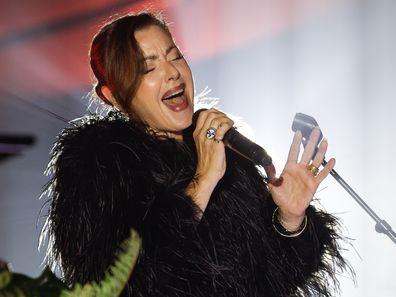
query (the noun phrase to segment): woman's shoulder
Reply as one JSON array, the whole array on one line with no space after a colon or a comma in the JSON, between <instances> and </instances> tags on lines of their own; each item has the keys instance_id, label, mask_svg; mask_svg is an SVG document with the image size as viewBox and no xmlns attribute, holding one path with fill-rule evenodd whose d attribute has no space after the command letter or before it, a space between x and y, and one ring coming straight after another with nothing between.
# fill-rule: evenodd
<instances>
[{"instance_id":1,"label":"woman's shoulder","mask_svg":"<svg viewBox=\"0 0 396 297\"><path fill-rule=\"evenodd\" d=\"M134 163L138 162L146 143L151 141L149 136L139 124L133 122L122 116L115 113L110 113L106 115L90 114L71 121L68 126L59 133L52 149L50 163L48 164L47 173L51 173L55 167L59 167L66 164L70 167L89 168L105 164L112 164L114 160L121 159Z\"/></svg>"},{"instance_id":2,"label":"woman's shoulder","mask_svg":"<svg viewBox=\"0 0 396 297\"><path fill-rule=\"evenodd\" d=\"M128 119L117 113L110 113L106 115L89 114L71 121L68 126L61 131L57 137L55 145L55 148L70 149L75 147L87 151L97 151L112 144L117 143L124 144L129 146L147 141L149 141L149 136L145 132L143 126Z\"/></svg>"},{"instance_id":3,"label":"woman's shoulder","mask_svg":"<svg viewBox=\"0 0 396 297\"><path fill-rule=\"evenodd\" d=\"M129 139L133 136L136 137L142 137L146 135L143 126L138 124L119 114L120 113L111 112L107 115L91 114L87 114L82 117L75 119L70 122L68 127L64 128L58 136L58 141L80 141L104 143L111 142L116 140Z\"/></svg>"}]
</instances>

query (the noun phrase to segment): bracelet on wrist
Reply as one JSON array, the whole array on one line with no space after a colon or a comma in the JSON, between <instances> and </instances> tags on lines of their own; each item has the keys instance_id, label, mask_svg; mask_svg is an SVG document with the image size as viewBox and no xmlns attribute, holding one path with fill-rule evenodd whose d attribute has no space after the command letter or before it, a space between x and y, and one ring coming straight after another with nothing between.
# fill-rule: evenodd
<instances>
[{"instance_id":1,"label":"bracelet on wrist","mask_svg":"<svg viewBox=\"0 0 396 297\"><path fill-rule=\"evenodd\" d=\"M279 206L278 208L277 206L272 215L272 223L274 228L277 233L284 237L296 237L302 234L306 228L308 219L306 214L303 220L303 221L297 230L293 231L288 230L285 226L285 223L280 220L279 215Z\"/></svg>"}]
</instances>

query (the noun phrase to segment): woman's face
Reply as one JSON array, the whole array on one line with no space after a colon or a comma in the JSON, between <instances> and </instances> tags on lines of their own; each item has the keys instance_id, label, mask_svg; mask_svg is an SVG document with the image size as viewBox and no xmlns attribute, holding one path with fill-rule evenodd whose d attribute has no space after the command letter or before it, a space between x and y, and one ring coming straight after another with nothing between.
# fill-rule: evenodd
<instances>
[{"instance_id":1,"label":"woman's face","mask_svg":"<svg viewBox=\"0 0 396 297\"><path fill-rule=\"evenodd\" d=\"M155 131L164 131L169 133L169 135L178 139L182 139L181 131L186 128L191 124L193 112L193 97L194 91L192 75L190 68L171 38L159 27L154 25L135 32L135 37L142 51L146 64L146 68L134 98L131 100L131 110L133 115L147 124Z\"/></svg>"}]
</instances>

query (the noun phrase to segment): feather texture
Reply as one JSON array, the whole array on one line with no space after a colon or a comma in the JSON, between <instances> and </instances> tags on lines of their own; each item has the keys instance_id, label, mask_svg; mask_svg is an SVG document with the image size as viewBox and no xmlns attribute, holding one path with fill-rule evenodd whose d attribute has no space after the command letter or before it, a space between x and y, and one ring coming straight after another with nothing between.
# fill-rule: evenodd
<instances>
[{"instance_id":1,"label":"feather texture","mask_svg":"<svg viewBox=\"0 0 396 297\"><path fill-rule=\"evenodd\" d=\"M49 171L52 176L47 188L52 200L46 230L49 240L48 260L59 266L67 283L99 281L107 267L112 264L117 246L128 234L130 228L136 229L142 238L142 248L133 274L122 296L228 296L334 296L337 268L342 270L346 264L340 253L337 220L331 215L321 212L310 206L307 212L309 222L307 230L297 238L283 238L273 230L271 216L275 206L268 191L264 178L251 163L228 149L226 153L227 167L225 175L218 184L200 221L195 219L199 210L190 197L186 196L185 189L194 176L197 159L190 131L186 130L184 143L156 137L147 132L145 128L134 122L124 120L115 113L103 117L95 115L87 116L61 132L52 153Z\"/></svg>"}]
</instances>

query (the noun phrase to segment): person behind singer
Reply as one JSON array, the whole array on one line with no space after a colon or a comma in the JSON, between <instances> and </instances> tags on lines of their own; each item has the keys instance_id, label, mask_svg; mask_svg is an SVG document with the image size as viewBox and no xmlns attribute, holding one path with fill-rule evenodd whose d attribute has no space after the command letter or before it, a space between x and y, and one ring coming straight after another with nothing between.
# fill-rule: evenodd
<instances>
[{"instance_id":1,"label":"person behind singer","mask_svg":"<svg viewBox=\"0 0 396 297\"><path fill-rule=\"evenodd\" d=\"M318 169L327 150L327 140L321 141L317 154L313 154L319 135L319 129L314 129L306 147L300 157L301 132L295 132L286 164L279 178L261 175L254 164L226 147L222 140L226 132L233 127L233 122L225 113L213 108L201 112L193 127L194 87L191 71L161 15L150 12L142 12L123 16L104 25L93 39L90 52L91 66L96 79L95 91L99 98L114 109L106 115L86 115L62 131L52 152L52 158L48 169L53 175L48 187L52 199L45 231L49 237L48 260L51 265L59 268L65 281L70 285L100 280L108 266L112 263L116 249L133 227L142 236L142 248L135 269L122 296L271 296L332 296L332 291L336 285L335 272L346 265L339 249L336 218L310 205L316 190L336 162L332 158L324 168Z\"/></svg>"}]
</instances>

